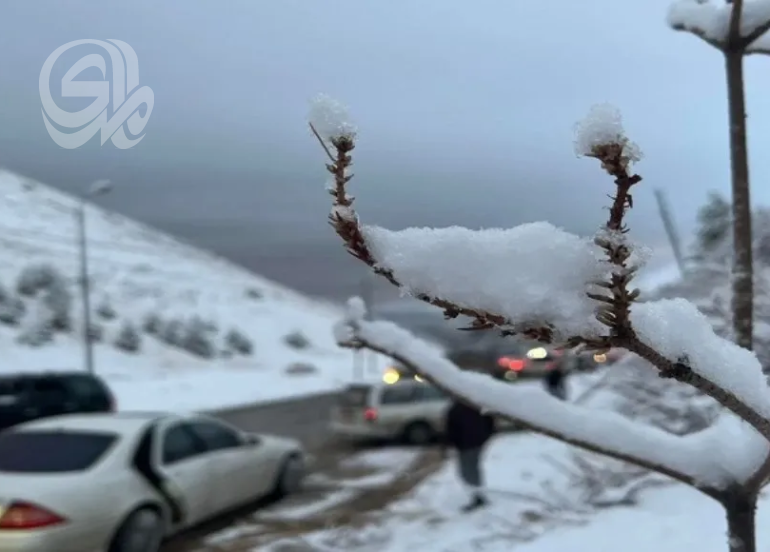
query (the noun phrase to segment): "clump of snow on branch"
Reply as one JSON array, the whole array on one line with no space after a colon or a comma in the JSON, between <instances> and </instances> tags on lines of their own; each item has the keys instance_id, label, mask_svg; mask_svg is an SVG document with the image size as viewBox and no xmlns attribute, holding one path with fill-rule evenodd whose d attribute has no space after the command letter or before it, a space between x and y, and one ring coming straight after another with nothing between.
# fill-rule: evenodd
<instances>
[{"instance_id":1,"label":"clump of snow on branch","mask_svg":"<svg viewBox=\"0 0 770 552\"><path fill-rule=\"evenodd\" d=\"M540 388L512 386L481 373L460 370L434 348L407 330L387 321L365 321L362 301L356 300L349 304L344 317L335 327L335 335L340 345L362 344L417 369L419 373L451 393L483 409L515 420L541 432L596 451L600 450L616 457L632 458L654 469L658 467L683 475L699 485L722 488L750 477L766 456L768 446L766 441L746 423L727 412L711 427L687 436L676 436L654 427L636 422L613 412L598 410L556 399Z\"/></svg>"},{"instance_id":2,"label":"clump of snow on branch","mask_svg":"<svg viewBox=\"0 0 770 552\"><path fill-rule=\"evenodd\" d=\"M621 246L626 248L631 253L626 263L628 270L635 269L639 269L645 266L652 256L653 252L651 248L645 245L638 243L631 239L628 233L610 229L603 227L596 233L596 238L600 240L606 241L616 246ZM620 269L615 265L612 270L617 273Z\"/></svg>"},{"instance_id":3,"label":"clump of snow on branch","mask_svg":"<svg viewBox=\"0 0 770 552\"><path fill-rule=\"evenodd\" d=\"M604 253L589 239L576 236L545 222L534 222L507 229L473 230L461 227L433 228L409 228L399 231L392 231L378 227L364 227L363 232L372 254L380 266L391 271L410 295L426 294L451 302L461 307L480 309L506 317L514 327L518 325L534 327L550 324L557 339L581 335L590 336L602 335L607 329L595 319L596 302L586 296L590 282L607 280L612 268L604 259Z\"/></svg>"},{"instance_id":4,"label":"clump of snow on branch","mask_svg":"<svg viewBox=\"0 0 770 552\"><path fill-rule=\"evenodd\" d=\"M352 124L349 116L347 107L338 101L324 94L320 94L312 100L309 116L309 122L323 140L330 141L337 138L346 138L351 139L355 138L357 131L356 126Z\"/></svg>"},{"instance_id":5,"label":"clump of snow on branch","mask_svg":"<svg viewBox=\"0 0 770 552\"><path fill-rule=\"evenodd\" d=\"M639 147L627 138L623 127L622 116L619 110L610 104L605 103L595 105L590 109L588 115L576 124L574 129L575 133L574 148L577 156L592 156L596 148L611 144L617 144L623 146L623 156L630 164L642 160L642 153Z\"/></svg>"},{"instance_id":6,"label":"clump of snow on branch","mask_svg":"<svg viewBox=\"0 0 770 552\"><path fill-rule=\"evenodd\" d=\"M716 0L677 0L671 4L667 16L667 23L674 29L688 31L721 46L725 45L729 32L730 21L732 14L733 3ZM740 28L741 36L745 37L770 20L770 2L766 0L744 1L741 16L741 23ZM750 45L747 50L766 49L770 47L770 36L766 33Z\"/></svg>"},{"instance_id":7,"label":"clump of snow on branch","mask_svg":"<svg viewBox=\"0 0 770 552\"><path fill-rule=\"evenodd\" d=\"M688 366L696 373L731 393L764 417L770 417L770 394L761 365L755 354L716 334L708 318L686 299L677 298L634 304L631 309L631 321L639 339L672 362L680 362Z\"/></svg>"}]
</instances>

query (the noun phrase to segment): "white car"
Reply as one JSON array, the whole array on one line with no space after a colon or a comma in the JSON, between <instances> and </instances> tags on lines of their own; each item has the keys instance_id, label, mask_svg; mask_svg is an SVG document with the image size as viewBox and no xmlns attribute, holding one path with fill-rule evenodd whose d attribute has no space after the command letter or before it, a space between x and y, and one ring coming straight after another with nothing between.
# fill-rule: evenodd
<instances>
[{"instance_id":1,"label":"white car","mask_svg":"<svg viewBox=\"0 0 770 552\"><path fill-rule=\"evenodd\" d=\"M299 490L305 471L305 456L300 444L291 439L242 432L217 419L197 414L126 413L76 414L43 419L20 425L0 434L0 552L157 552L165 538L224 512L271 495L283 495Z\"/></svg>"}]
</instances>

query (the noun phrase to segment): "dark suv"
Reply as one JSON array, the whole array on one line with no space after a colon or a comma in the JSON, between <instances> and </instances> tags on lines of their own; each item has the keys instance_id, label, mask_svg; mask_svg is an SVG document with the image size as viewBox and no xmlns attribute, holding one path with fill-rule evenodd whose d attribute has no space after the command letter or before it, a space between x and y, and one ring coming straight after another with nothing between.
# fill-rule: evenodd
<instances>
[{"instance_id":1,"label":"dark suv","mask_svg":"<svg viewBox=\"0 0 770 552\"><path fill-rule=\"evenodd\" d=\"M50 372L52 373L22 374L0 376L0 430L28 421L40 418L70 413L99 412L110 412L116 409L114 396L104 382L96 376L87 373L69 372Z\"/></svg>"}]
</instances>

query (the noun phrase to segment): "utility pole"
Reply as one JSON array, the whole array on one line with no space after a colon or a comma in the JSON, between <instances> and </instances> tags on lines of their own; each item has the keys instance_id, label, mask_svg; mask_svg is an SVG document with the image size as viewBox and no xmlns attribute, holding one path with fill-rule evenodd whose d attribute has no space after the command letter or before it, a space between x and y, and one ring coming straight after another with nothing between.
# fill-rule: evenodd
<instances>
[{"instance_id":1,"label":"utility pole","mask_svg":"<svg viewBox=\"0 0 770 552\"><path fill-rule=\"evenodd\" d=\"M672 215L665 197L664 192L660 189L655 189L654 191L660 215L678 267L682 278L685 274L685 269L681 246L681 242L674 224Z\"/></svg>"},{"instance_id":2,"label":"utility pole","mask_svg":"<svg viewBox=\"0 0 770 552\"><path fill-rule=\"evenodd\" d=\"M80 281L83 315L83 333L84 367L88 373L95 373L93 349L90 298L90 282L88 264L86 217L86 204L88 199L108 193L111 189L110 181L106 180L98 180L91 185L85 194L80 196L76 212L76 217L78 229L78 242L80 273Z\"/></svg>"}]
</instances>

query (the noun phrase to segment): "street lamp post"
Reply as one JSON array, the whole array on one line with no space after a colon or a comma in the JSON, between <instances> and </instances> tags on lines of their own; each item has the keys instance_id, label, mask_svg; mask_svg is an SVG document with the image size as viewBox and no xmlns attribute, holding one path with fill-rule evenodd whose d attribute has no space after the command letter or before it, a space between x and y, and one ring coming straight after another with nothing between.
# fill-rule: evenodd
<instances>
[{"instance_id":1,"label":"street lamp post","mask_svg":"<svg viewBox=\"0 0 770 552\"><path fill-rule=\"evenodd\" d=\"M83 337L84 363L86 371L90 373L94 372L93 344L92 340L91 329L90 284L88 264L86 217L86 206L87 200L108 193L111 189L110 180L98 180L92 184L84 194L80 196L76 212L76 217L78 229L78 242L80 273L80 281L83 315Z\"/></svg>"}]
</instances>

